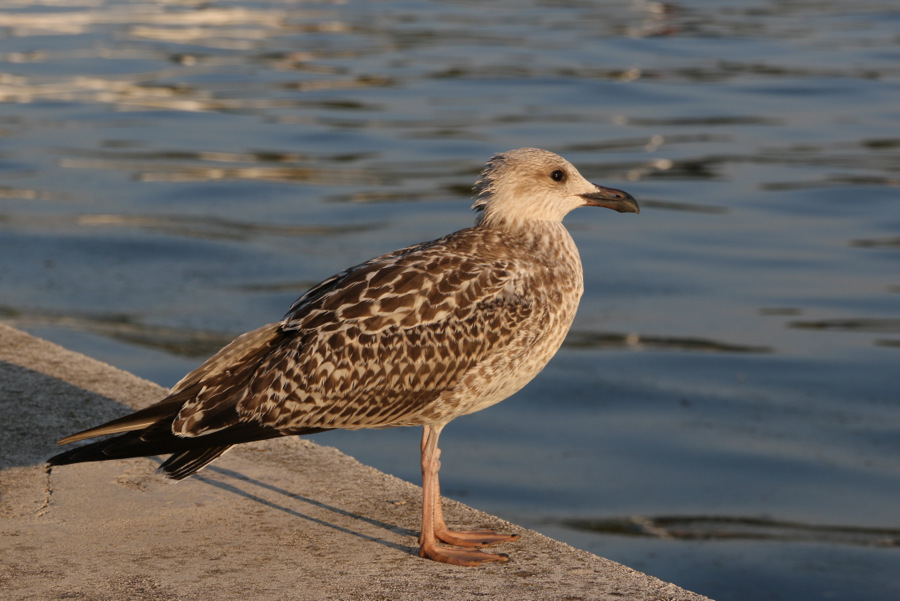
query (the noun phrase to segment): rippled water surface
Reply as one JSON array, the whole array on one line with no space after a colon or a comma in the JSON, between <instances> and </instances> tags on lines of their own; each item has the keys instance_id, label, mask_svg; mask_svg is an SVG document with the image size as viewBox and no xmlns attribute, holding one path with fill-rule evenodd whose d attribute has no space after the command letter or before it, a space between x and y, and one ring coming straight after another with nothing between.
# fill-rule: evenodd
<instances>
[{"instance_id":1,"label":"rippled water surface","mask_svg":"<svg viewBox=\"0 0 900 601\"><path fill-rule=\"evenodd\" d=\"M453 423L443 435L445 494L720 600L900 599L900 375L900 9L887 1L753 2L392 2L5 0L0 25L0 319L168 386L235 335L279 318L305 288L349 264L471 224L470 189L484 161L496 152L520 146L543 146L567 156L591 180L628 190L643 204L639 217L584 209L566 219L585 262L586 295L565 348L532 385L506 403ZM417 430L321 434L316 440L418 482Z\"/></svg>"}]
</instances>

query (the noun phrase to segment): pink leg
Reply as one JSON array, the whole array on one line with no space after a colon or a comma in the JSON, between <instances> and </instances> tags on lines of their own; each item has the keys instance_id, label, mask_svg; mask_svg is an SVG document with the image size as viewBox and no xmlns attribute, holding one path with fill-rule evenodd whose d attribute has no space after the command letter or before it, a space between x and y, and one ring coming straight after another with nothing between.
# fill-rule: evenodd
<instances>
[{"instance_id":1,"label":"pink leg","mask_svg":"<svg viewBox=\"0 0 900 601\"><path fill-rule=\"evenodd\" d=\"M455 565L472 566L491 561L506 561L506 555L487 553L473 549L458 549L439 544L438 540L455 545L467 547L474 547L517 539L519 535L502 535L489 531L469 531L455 532L448 529L444 521L442 510L438 474L440 467L440 451L437 445L442 426L424 426L422 443L423 507L422 529L420 535L420 556Z\"/></svg>"}]
</instances>

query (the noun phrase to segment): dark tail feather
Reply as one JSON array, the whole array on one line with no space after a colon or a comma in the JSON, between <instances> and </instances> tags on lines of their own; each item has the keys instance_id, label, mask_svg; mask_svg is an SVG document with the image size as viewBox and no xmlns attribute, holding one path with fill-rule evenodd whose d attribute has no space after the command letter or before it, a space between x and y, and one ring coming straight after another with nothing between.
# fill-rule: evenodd
<instances>
[{"instance_id":1,"label":"dark tail feather","mask_svg":"<svg viewBox=\"0 0 900 601\"><path fill-rule=\"evenodd\" d=\"M73 434L59 440L58 444L66 444L90 438L129 431L144 430L163 420L171 421L184 403L185 399L180 395L176 394L144 409L129 414L96 427Z\"/></svg>"},{"instance_id":2,"label":"dark tail feather","mask_svg":"<svg viewBox=\"0 0 900 601\"><path fill-rule=\"evenodd\" d=\"M159 471L169 478L180 480L194 474L228 450L233 445L226 445L203 448L191 448L176 450L170 444L164 449L158 445L137 440L139 435L125 434L116 437L81 446L53 456L47 462L50 466L148 456L176 451L160 466Z\"/></svg>"},{"instance_id":3,"label":"dark tail feather","mask_svg":"<svg viewBox=\"0 0 900 601\"><path fill-rule=\"evenodd\" d=\"M129 432L77 447L53 456L46 462L50 465L58 465L158 455L172 454L159 469L168 477L179 480L194 474L236 444L279 437L287 434L271 428L250 424L243 424L211 434L195 437L182 437L172 434L170 423L160 422L143 431ZM291 435L307 435L327 430L327 428L302 428L290 432Z\"/></svg>"},{"instance_id":4,"label":"dark tail feather","mask_svg":"<svg viewBox=\"0 0 900 601\"><path fill-rule=\"evenodd\" d=\"M176 480L181 480L196 473L211 462L219 457L229 449L231 445L215 447L204 449L197 449L185 451L171 456L160 466L159 471L169 478Z\"/></svg>"},{"instance_id":5,"label":"dark tail feather","mask_svg":"<svg viewBox=\"0 0 900 601\"><path fill-rule=\"evenodd\" d=\"M115 459L120 459L141 456L145 456L141 451L129 452L121 450L117 452L115 448L117 442L134 441L139 441L140 433L127 433L74 448L56 455L47 460L48 465L62 465L85 462L101 461ZM132 446L125 444L125 448Z\"/></svg>"}]
</instances>

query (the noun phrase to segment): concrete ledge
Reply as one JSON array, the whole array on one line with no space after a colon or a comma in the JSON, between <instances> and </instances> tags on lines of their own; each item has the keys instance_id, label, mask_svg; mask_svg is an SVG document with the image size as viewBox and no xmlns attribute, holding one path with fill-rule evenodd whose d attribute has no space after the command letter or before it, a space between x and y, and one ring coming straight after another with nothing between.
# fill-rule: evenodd
<instances>
[{"instance_id":1,"label":"concrete ledge","mask_svg":"<svg viewBox=\"0 0 900 601\"><path fill-rule=\"evenodd\" d=\"M56 438L155 402L166 392L158 386L112 367L0 324L0 533L0 597L7 601L22 599L239 600L289 599L306 600L459 600L477 598L496 600L702 600L701 596L449 500L444 499L448 522L522 533L521 539L500 549L511 554L510 562L463 569L420 559L417 550L421 488L366 466L337 450L300 439L285 439L238 447L197 476L173 486L154 474L158 460L140 459L56 467L50 473L42 462L57 450Z\"/></svg>"}]
</instances>

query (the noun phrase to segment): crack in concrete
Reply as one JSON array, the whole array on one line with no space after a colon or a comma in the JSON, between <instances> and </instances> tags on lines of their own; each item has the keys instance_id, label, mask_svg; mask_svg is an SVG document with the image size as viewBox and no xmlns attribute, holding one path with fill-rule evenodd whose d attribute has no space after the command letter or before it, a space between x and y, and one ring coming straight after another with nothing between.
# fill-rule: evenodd
<instances>
[{"instance_id":1,"label":"crack in concrete","mask_svg":"<svg viewBox=\"0 0 900 601\"><path fill-rule=\"evenodd\" d=\"M44 497L41 506L36 509L36 516L39 517L46 515L49 511L52 500L53 488L51 483L52 471L52 467L48 464L44 464L44 472L46 476L46 483L44 493Z\"/></svg>"}]
</instances>

